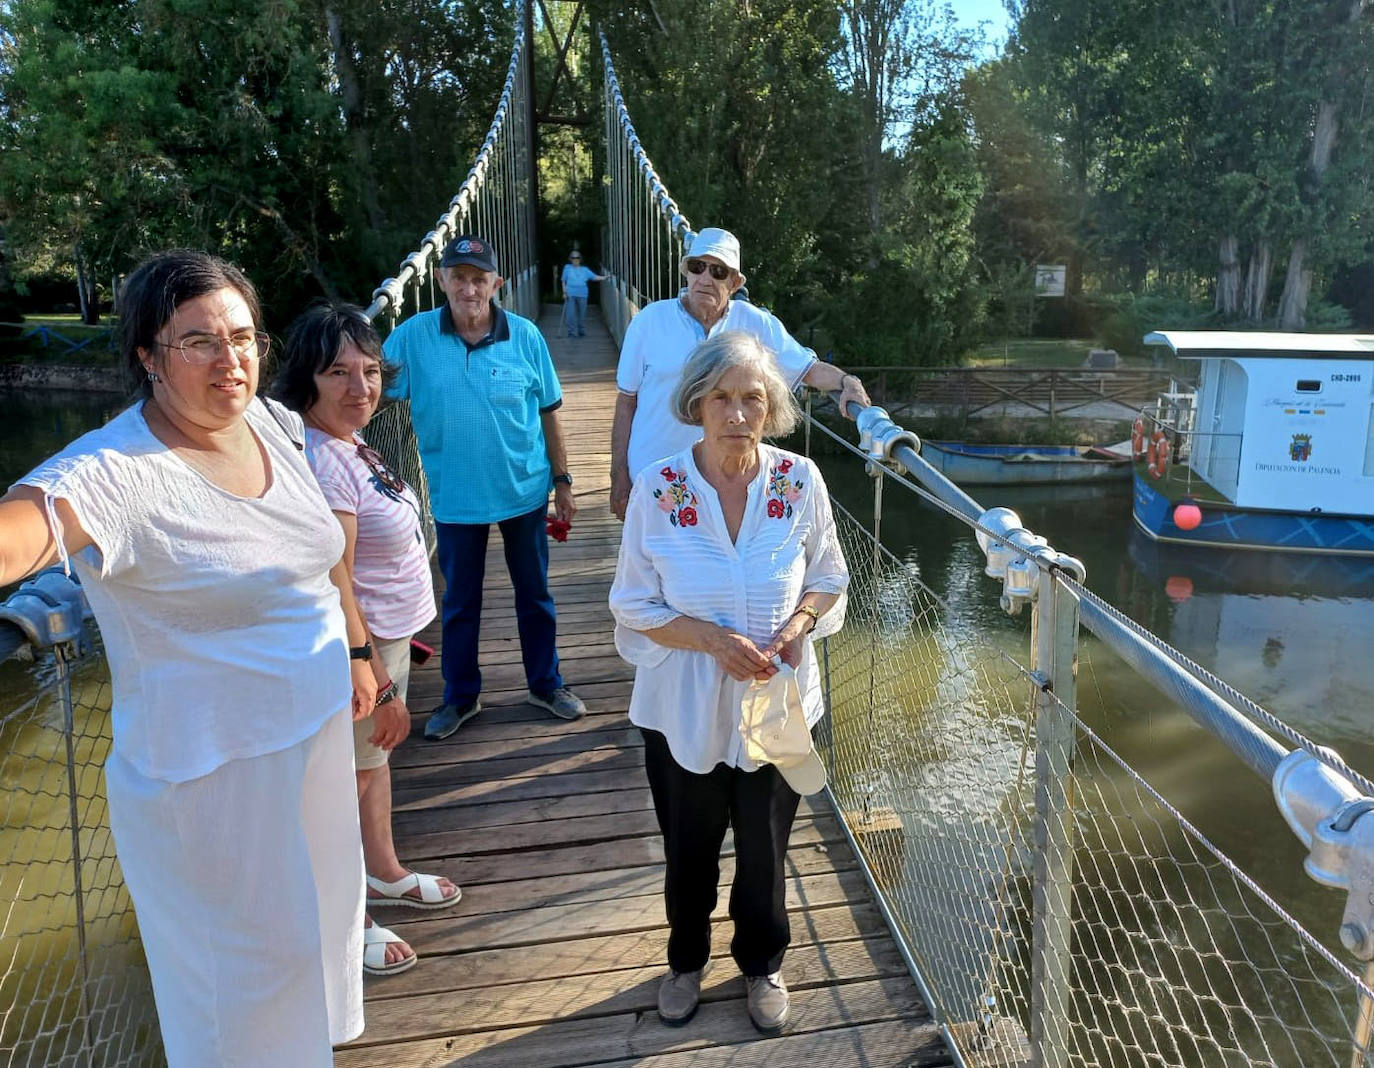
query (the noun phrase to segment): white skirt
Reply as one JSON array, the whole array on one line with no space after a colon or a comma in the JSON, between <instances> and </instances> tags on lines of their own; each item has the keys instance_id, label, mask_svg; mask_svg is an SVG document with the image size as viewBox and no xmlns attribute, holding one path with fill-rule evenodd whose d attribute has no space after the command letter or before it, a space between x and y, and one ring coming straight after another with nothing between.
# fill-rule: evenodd
<instances>
[{"instance_id":1,"label":"white skirt","mask_svg":"<svg viewBox=\"0 0 1374 1068\"><path fill-rule=\"evenodd\" d=\"M114 752L105 764L110 817L119 859L135 908L150 971L169 1066L243 1066L247 1068L326 1068L333 1063L331 1046L357 1037L363 1030L362 971L364 878L349 711L345 710L329 719L316 734L284 750L228 763L202 777L179 784L146 778Z\"/></svg>"}]
</instances>

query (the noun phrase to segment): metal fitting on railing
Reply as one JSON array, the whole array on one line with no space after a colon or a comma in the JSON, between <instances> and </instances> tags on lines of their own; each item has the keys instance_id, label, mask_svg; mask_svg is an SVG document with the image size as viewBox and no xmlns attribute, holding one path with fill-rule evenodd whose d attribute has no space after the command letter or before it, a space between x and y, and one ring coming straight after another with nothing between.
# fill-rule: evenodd
<instances>
[{"instance_id":1,"label":"metal fitting on railing","mask_svg":"<svg viewBox=\"0 0 1374 1068\"><path fill-rule=\"evenodd\" d=\"M1374 799L1361 795L1356 787L1312 753L1295 749L1280 762L1272 778L1272 787L1279 810L1297 837L1310 850L1303 866L1311 878L1323 885L1348 891L1339 936L1342 946L1363 962L1374 960L1374 816Z\"/></svg>"},{"instance_id":2,"label":"metal fitting on railing","mask_svg":"<svg viewBox=\"0 0 1374 1068\"><path fill-rule=\"evenodd\" d=\"M860 447L872 463L892 465L899 473L906 473L906 467L893 457L893 451L898 447L904 445L919 453L920 441L917 435L893 422L886 409L876 406L870 406L859 413L855 421L860 434Z\"/></svg>"},{"instance_id":3,"label":"metal fitting on railing","mask_svg":"<svg viewBox=\"0 0 1374 1068\"><path fill-rule=\"evenodd\" d=\"M1034 601L1038 590L1037 574L1041 569L1062 569L1080 583L1086 578L1086 567L1078 559L1059 552L1049 546L1046 539L1029 531L1022 525L1019 515L1009 508L997 507L985 511L979 519L976 538L986 558L985 574L1005 582L1000 606L1010 615L1017 615L1024 606Z\"/></svg>"},{"instance_id":4,"label":"metal fitting on railing","mask_svg":"<svg viewBox=\"0 0 1374 1068\"><path fill-rule=\"evenodd\" d=\"M25 583L6 601L0 605L0 620L16 626L32 650L46 649L58 644L77 641L83 633L83 619L90 614L82 588L59 567L51 567L39 572L35 577Z\"/></svg>"}]
</instances>

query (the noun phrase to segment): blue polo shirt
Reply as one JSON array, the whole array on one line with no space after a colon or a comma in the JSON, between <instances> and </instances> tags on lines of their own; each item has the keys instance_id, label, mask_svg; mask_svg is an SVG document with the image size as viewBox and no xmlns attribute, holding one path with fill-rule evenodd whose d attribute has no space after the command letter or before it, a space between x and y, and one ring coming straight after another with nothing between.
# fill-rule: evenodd
<instances>
[{"instance_id":1,"label":"blue polo shirt","mask_svg":"<svg viewBox=\"0 0 1374 1068\"><path fill-rule=\"evenodd\" d=\"M390 397L409 400L421 461L428 482L433 518L442 523L486 524L528 513L547 501L552 479L540 416L562 405L561 388L546 344L533 322L494 305L491 332L470 347L456 330L448 305L416 315L398 325L384 343L385 356L399 371L387 392Z\"/></svg>"},{"instance_id":2,"label":"blue polo shirt","mask_svg":"<svg viewBox=\"0 0 1374 1068\"><path fill-rule=\"evenodd\" d=\"M583 265L574 265L570 263L564 265L561 274L562 284L568 297L587 297L589 293L588 283L598 278L596 273Z\"/></svg>"}]
</instances>

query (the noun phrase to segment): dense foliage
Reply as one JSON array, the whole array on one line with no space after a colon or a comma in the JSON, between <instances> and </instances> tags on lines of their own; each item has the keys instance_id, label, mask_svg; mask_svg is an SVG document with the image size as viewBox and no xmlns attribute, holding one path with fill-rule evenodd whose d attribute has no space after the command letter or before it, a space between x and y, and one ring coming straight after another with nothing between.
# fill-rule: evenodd
<instances>
[{"instance_id":1,"label":"dense foliage","mask_svg":"<svg viewBox=\"0 0 1374 1068\"><path fill-rule=\"evenodd\" d=\"M486 0L276 0L270 4L232 0L11 0L0 8L0 210L12 269L18 274L76 269L83 299L155 248L179 244L213 249L241 263L262 287L277 317L289 315L311 295L334 292L362 299L435 219L465 175L503 81L514 29L501 4Z\"/></svg>"}]
</instances>

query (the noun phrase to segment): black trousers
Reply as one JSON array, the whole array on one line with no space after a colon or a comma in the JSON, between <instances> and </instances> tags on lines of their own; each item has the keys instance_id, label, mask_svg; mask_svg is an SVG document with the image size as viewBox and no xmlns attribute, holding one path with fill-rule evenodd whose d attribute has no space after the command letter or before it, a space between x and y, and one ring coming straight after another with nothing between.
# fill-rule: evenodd
<instances>
[{"instance_id":1,"label":"black trousers","mask_svg":"<svg viewBox=\"0 0 1374 1068\"><path fill-rule=\"evenodd\" d=\"M721 764L705 775L688 771L675 762L663 733L644 729L646 769L666 852L665 904L670 930L667 964L677 972L702 969L710 955L710 916L717 903L720 852L727 826L733 828L737 868L730 895L729 913L735 927L730 952L744 976L762 976L778 971L791 936L785 901L785 862L788 840L800 799L771 765L750 773Z\"/></svg>"}]
</instances>

